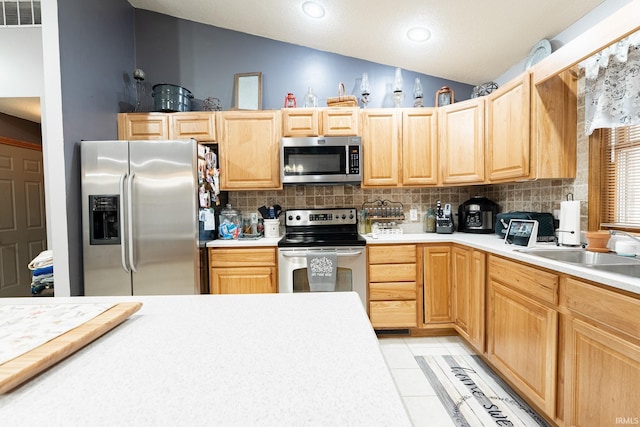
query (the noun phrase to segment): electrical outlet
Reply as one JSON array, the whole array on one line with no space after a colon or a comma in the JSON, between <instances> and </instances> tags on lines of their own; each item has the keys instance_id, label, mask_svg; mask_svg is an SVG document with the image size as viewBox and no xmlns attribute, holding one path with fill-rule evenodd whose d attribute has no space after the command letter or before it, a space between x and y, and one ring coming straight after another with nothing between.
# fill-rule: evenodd
<instances>
[{"instance_id":1,"label":"electrical outlet","mask_svg":"<svg viewBox=\"0 0 640 427\"><path fill-rule=\"evenodd\" d=\"M417 209L410 209L410 220L413 221L417 221L418 219Z\"/></svg>"}]
</instances>

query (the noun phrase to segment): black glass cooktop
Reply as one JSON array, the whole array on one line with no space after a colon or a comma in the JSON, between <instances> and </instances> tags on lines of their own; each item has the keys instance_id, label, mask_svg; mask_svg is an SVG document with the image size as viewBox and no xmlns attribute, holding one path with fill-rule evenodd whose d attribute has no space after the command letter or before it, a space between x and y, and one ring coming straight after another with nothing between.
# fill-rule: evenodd
<instances>
[{"instance_id":1,"label":"black glass cooktop","mask_svg":"<svg viewBox=\"0 0 640 427\"><path fill-rule=\"evenodd\" d=\"M328 233L326 234L286 234L278 243L278 247L314 247L361 246L366 246L366 240L357 233L349 233L345 234L341 233Z\"/></svg>"}]
</instances>

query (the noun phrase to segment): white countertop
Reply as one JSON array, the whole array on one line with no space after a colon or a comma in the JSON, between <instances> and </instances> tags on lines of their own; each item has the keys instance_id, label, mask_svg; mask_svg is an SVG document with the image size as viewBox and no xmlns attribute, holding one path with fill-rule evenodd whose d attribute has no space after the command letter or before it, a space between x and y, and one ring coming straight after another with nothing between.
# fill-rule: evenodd
<instances>
[{"instance_id":1,"label":"white countertop","mask_svg":"<svg viewBox=\"0 0 640 427\"><path fill-rule=\"evenodd\" d=\"M139 426L179 425L192 426L253 426L348 425L352 426L411 425L379 347L377 339L356 293L340 293L110 297L81 297L82 302L142 301L143 307L115 329L11 392L0 396L0 425L92 426L134 425ZM78 303L80 298L10 298L0 300L0 304Z\"/></svg>"},{"instance_id":2,"label":"white countertop","mask_svg":"<svg viewBox=\"0 0 640 427\"><path fill-rule=\"evenodd\" d=\"M451 234L421 233L389 234L379 234L377 238L373 238L370 234L365 236L368 245L381 244L420 243L458 243L491 253L507 257L534 265L599 283L618 289L640 294L640 278L617 274L544 258L518 251L521 247L506 245L503 240L495 234L477 234L456 232ZM231 247L254 246L276 246L279 238L274 239L262 239L254 241L248 240L214 240L207 243L207 247ZM535 247L553 249L558 248L552 243L540 243Z\"/></svg>"},{"instance_id":3,"label":"white countertop","mask_svg":"<svg viewBox=\"0 0 640 427\"><path fill-rule=\"evenodd\" d=\"M236 240L232 239L219 239L206 242L206 247L222 247L226 248L231 247L246 247L269 246L277 246L278 241L283 237L280 236L276 238L263 238L252 240L254 239L240 239Z\"/></svg>"},{"instance_id":4,"label":"white countertop","mask_svg":"<svg viewBox=\"0 0 640 427\"><path fill-rule=\"evenodd\" d=\"M496 234L477 234L456 232L451 234L419 233L413 233L390 235L379 235L376 239L369 235L365 236L368 245L374 244L411 243L457 243L472 247L477 249L559 272L569 274L577 277L596 282L615 288L640 294L640 278L633 277L580 266L565 262L557 261L525 253L520 251L523 247L505 244L503 239L499 238ZM558 249L568 249L565 247L558 247L553 243L538 243L535 248Z\"/></svg>"}]
</instances>

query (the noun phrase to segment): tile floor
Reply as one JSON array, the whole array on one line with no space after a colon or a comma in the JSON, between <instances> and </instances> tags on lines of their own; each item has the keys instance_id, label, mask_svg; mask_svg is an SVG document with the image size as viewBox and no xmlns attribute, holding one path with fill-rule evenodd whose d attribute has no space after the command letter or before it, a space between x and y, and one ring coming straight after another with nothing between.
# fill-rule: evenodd
<instances>
[{"instance_id":1,"label":"tile floor","mask_svg":"<svg viewBox=\"0 0 640 427\"><path fill-rule=\"evenodd\" d=\"M443 407L427 379L421 370L414 357L421 355L447 355L474 354L473 350L460 338L456 336L448 336L446 337L380 337L379 341L382 352L410 417L415 427L427 426L432 427L446 427L455 425Z\"/></svg>"}]
</instances>

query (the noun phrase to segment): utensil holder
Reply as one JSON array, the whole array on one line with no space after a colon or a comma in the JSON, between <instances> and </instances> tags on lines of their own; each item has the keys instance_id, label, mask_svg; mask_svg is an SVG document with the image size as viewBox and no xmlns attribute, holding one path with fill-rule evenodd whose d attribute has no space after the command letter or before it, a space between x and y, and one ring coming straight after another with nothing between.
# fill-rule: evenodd
<instances>
[{"instance_id":1,"label":"utensil holder","mask_svg":"<svg viewBox=\"0 0 640 427\"><path fill-rule=\"evenodd\" d=\"M276 238L280 236L280 223L279 219L264 219L264 238Z\"/></svg>"}]
</instances>

